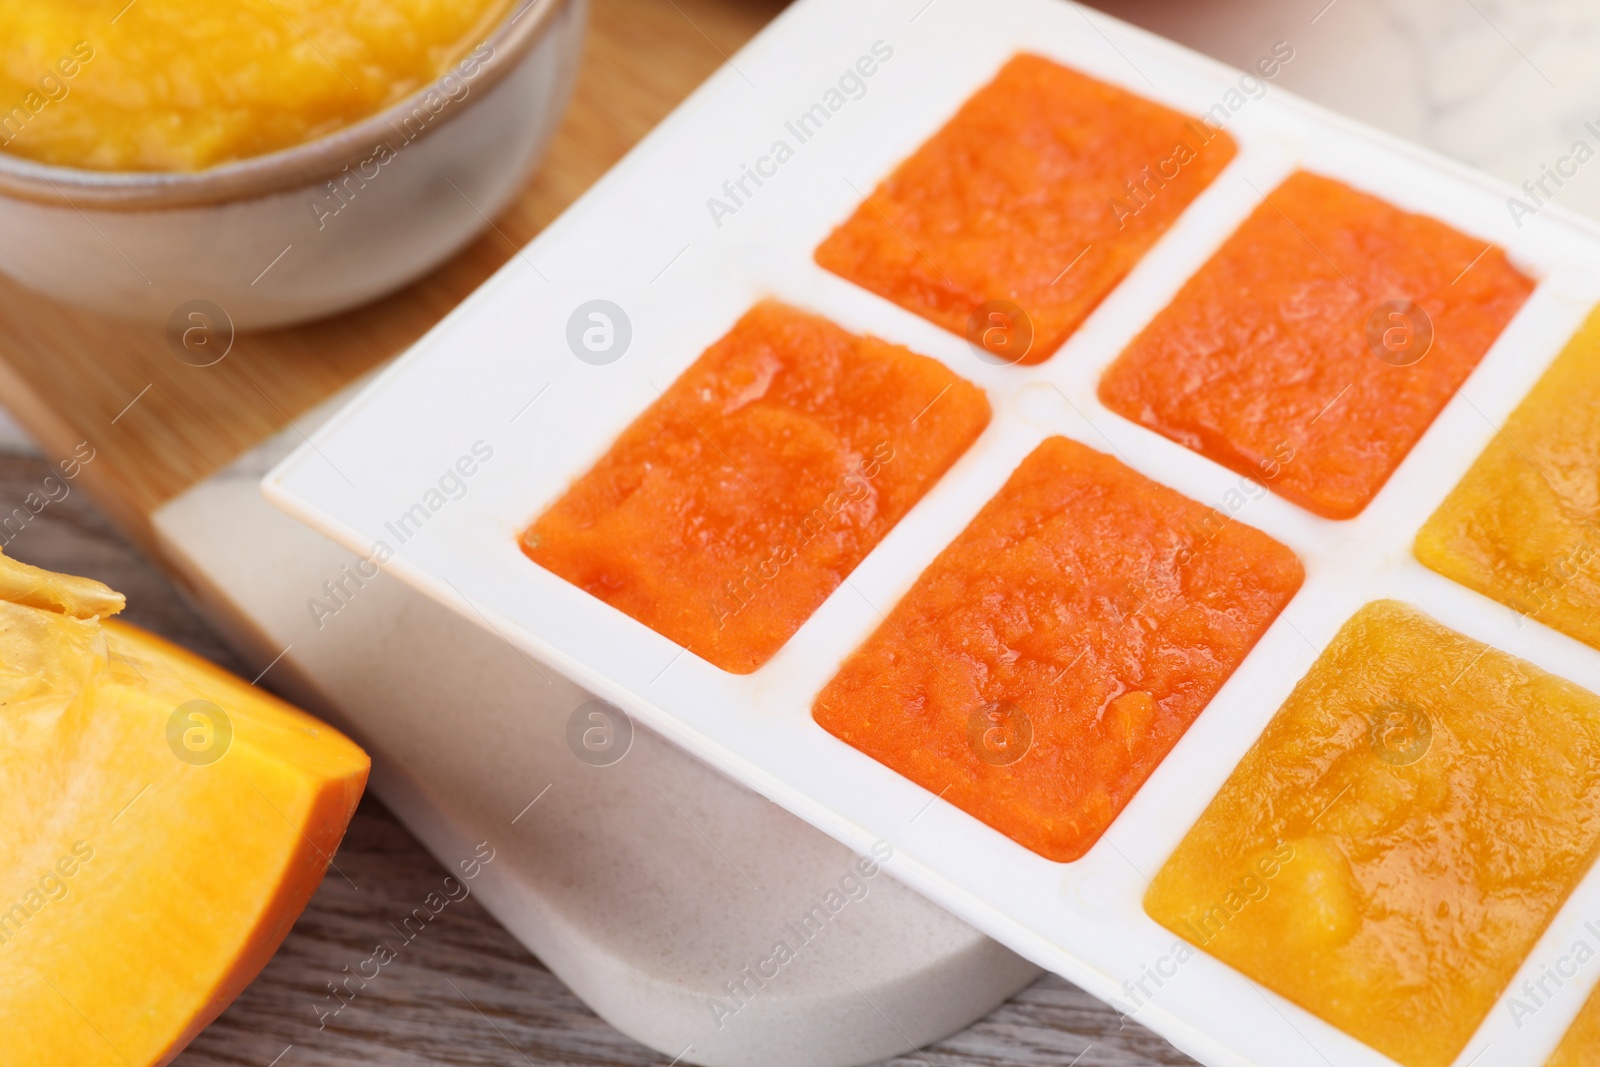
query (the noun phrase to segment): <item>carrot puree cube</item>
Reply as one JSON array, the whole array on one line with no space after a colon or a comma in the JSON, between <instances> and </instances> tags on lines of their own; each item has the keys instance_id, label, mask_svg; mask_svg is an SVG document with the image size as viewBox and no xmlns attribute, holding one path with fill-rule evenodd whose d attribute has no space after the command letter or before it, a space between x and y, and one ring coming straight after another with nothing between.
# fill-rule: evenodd
<instances>
[{"instance_id":1,"label":"carrot puree cube","mask_svg":"<svg viewBox=\"0 0 1600 1067\"><path fill-rule=\"evenodd\" d=\"M900 165L814 253L819 265L957 334L967 335L976 309L1003 300L1026 315L1032 344L1013 353L985 344L1009 362L1038 363L1052 355L1237 153L1230 136L1161 105L1034 55L1017 54L992 82L972 96L943 128Z\"/></svg>"},{"instance_id":2,"label":"carrot puree cube","mask_svg":"<svg viewBox=\"0 0 1600 1067\"><path fill-rule=\"evenodd\" d=\"M1596 310L1417 536L1414 552L1426 566L1596 648L1600 648L1600 446L1600 312Z\"/></svg>"},{"instance_id":3,"label":"carrot puree cube","mask_svg":"<svg viewBox=\"0 0 1600 1067\"><path fill-rule=\"evenodd\" d=\"M1063 862L1079 858L1091 848L1216 693L1301 585L1304 570L1294 554L1276 541L1144 477L1115 459L1057 436L1038 445L961 535L936 558L883 623L816 698L812 715L824 729L1046 858Z\"/></svg>"},{"instance_id":4,"label":"carrot puree cube","mask_svg":"<svg viewBox=\"0 0 1600 1067\"><path fill-rule=\"evenodd\" d=\"M1318 659L1155 879L1146 895L1146 911L1163 926L1405 1067L1444 1067L1455 1062L1552 919L1590 867L1600 843L1600 696L1447 628L1407 605L1382 600L1360 609Z\"/></svg>"},{"instance_id":5,"label":"carrot puree cube","mask_svg":"<svg viewBox=\"0 0 1600 1067\"><path fill-rule=\"evenodd\" d=\"M821 318L769 300L752 309L625 430L606 455L523 533L520 547L532 560L726 671L748 674L769 660L981 433L991 415L984 392L929 358L871 337L856 336Z\"/></svg>"},{"instance_id":6,"label":"carrot puree cube","mask_svg":"<svg viewBox=\"0 0 1600 1067\"><path fill-rule=\"evenodd\" d=\"M1511 265L1502 251L1429 218L1405 212L1329 178L1299 172L1278 186L1107 371L1099 392L1107 407L1237 472L1261 480L1284 498L1328 519L1351 519L1369 503L1478 363L1530 294L1534 283Z\"/></svg>"}]
</instances>

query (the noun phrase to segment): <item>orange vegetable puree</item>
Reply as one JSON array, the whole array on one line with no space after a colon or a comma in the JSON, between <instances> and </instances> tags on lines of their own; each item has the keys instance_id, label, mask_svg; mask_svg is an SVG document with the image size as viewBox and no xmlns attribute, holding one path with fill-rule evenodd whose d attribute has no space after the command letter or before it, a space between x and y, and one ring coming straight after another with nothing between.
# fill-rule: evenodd
<instances>
[{"instance_id":1,"label":"orange vegetable puree","mask_svg":"<svg viewBox=\"0 0 1600 1067\"><path fill-rule=\"evenodd\" d=\"M1600 1067L1600 988L1591 996L1550 1060L1546 1062L1546 1067Z\"/></svg>"},{"instance_id":2,"label":"orange vegetable puree","mask_svg":"<svg viewBox=\"0 0 1600 1067\"><path fill-rule=\"evenodd\" d=\"M1332 180L1301 171L1277 188L1104 374L1099 392L1106 406L1242 474L1261 480L1282 496L1324 517L1344 520L1358 514L1379 490L1529 296L1534 284L1510 265L1502 251L1423 216L1408 213ZM1423 313L1385 307L1392 301L1410 301Z\"/></svg>"},{"instance_id":3,"label":"orange vegetable puree","mask_svg":"<svg viewBox=\"0 0 1600 1067\"><path fill-rule=\"evenodd\" d=\"M1600 312L1596 310L1421 531L1414 546L1417 557L1429 568L1600 649L1600 439Z\"/></svg>"},{"instance_id":4,"label":"orange vegetable puree","mask_svg":"<svg viewBox=\"0 0 1600 1067\"><path fill-rule=\"evenodd\" d=\"M1112 458L1063 437L1042 442L959 537L934 561L884 622L816 698L813 716L826 730L1049 859L1067 862L1086 854L1215 694L1302 583L1303 569L1289 548L1153 482Z\"/></svg>"},{"instance_id":5,"label":"orange vegetable puree","mask_svg":"<svg viewBox=\"0 0 1600 1067\"><path fill-rule=\"evenodd\" d=\"M1600 848L1600 696L1452 631L1405 604L1381 600L1359 610L1314 664L1153 882L1145 908L1162 925L1406 1067L1448 1067L1460 1054ZM1277 871L1259 865L1271 854Z\"/></svg>"},{"instance_id":6,"label":"orange vegetable puree","mask_svg":"<svg viewBox=\"0 0 1600 1067\"><path fill-rule=\"evenodd\" d=\"M1013 352L1009 330L1022 328L1005 317L994 321L1005 329L984 345L1011 362L1038 363L1052 354L1236 154L1231 137L1158 104L1030 54L1010 59L991 83L973 95L944 127L897 168L815 252L818 264L958 334L967 334L974 311L992 301L1008 301L1028 318L1031 347Z\"/></svg>"},{"instance_id":7,"label":"orange vegetable puree","mask_svg":"<svg viewBox=\"0 0 1600 1067\"><path fill-rule=\"evenodd\" d=\"M0 150L47 163L100 170L191 171L292 146L360 120L423 88L461 61L455 81L419 118L416 130L397 130L396 143L415 135L447 100L465 97L478 66L493 53L483 41L509 8L509 0L296 0L72 0L0 0Z\"/></svg>"},{"instance_id":8,"label":"orange vegetable puree","mask_svg":"<svg viewBox=\"0 0 1600 1067\"><path fill-rule=\"evenodd\" d=\"M748 312L621 435L604 457L522 535L522 549L537 563L725 670L747 674L766 662L971 444L988 423L991 411L983 392L933 360L874 338L853 336L825 319L767 301Z\"/></svg>"}]
</instances>

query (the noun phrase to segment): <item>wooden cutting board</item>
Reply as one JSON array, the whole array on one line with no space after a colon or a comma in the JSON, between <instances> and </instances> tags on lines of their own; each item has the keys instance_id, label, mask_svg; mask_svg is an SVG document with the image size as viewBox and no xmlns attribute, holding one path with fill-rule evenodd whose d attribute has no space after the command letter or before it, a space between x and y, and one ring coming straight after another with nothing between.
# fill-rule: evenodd
<instances>
[{"instance_id":1,"label":"wooden cutting board","mask_svg":"<svg viewBox=\"0 0 1600 1067\"><path fill-rule=\"evenodd\" d=\"M192 367L169 352L162 328L131 324L60 305L0 278L0 401L32 435L49 461L68 459L82 441L94 449L94 461L83 467L79 483L130 539L159 557L148 519L157 507L277 432L348 383L403 351L557 216L726 59L782 9L787 0L591 0L591 22L574 100L543 165L518 197L483 234L449 262L414 284L376 303L312 325L240 335L226 359L211 367Z\"/></svg>"}]
</instances>

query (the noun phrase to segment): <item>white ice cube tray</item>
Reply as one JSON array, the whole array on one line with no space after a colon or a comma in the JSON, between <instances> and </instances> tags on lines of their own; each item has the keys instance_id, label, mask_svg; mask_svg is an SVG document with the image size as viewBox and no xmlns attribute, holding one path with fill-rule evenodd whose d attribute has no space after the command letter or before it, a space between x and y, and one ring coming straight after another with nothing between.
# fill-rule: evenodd
<instances>
[{"instance_id":1,"label":"white ice cube tray","mask_svg":"<svg viewBox=\"0 0 1600 1067\"><path fill-rule=\"evenodd\" d=\"M278 505L364 556L386 543L395 573L861 852L884 840L895 849L888 870L1009 946L1114 1003L1208 1065L1374 1067L1391 1061L1203 953L1175 967L1176 939L1142 912L1145 887L1317 655L1360 605L1385 596L1408 602L1450 626L1600 693L1600 654L1423 568L1411 556L1412 538L1600 298L1600 228L1551 206L1516 227L1502 184L1272 89L1229 115L1240 154L1056 355L1036 366L998 366L976 358L966 341L816 266L812 251L870 190L1018 51L1032 51L1193 115L1236 100L1242 74L1151 35L1058 0L801 0L735 57L594 188L269 476L263 488ZM1289 545L1306 565L1306 585L1090 854L1073 864L1049 862L823 731L809 714L814 695L1034 446L1052 433L1073 437ZM516 538L711 343L762 297L777 298L936 358L986 391L995 411L990 428L767 665L745 677L724 672L526 559ZM1252 486L1238 475L1103 408L1095 394L1101 371L1276 185L1298 167L1320 172L1499 245L1539 283L1536 292L1375 500L1354 521L1326 521ZM1593 962L1521 1026L1503 999L1461 1058L1480 1067L1537 1067L1554 1047L1600 972ZM569 316L596 298L621 307L632 329L626 353L605 366L579 360L567 344ZM1600 875L1590 874L1539 944L1512 988L1568 955L1600 912ZM730 214L709 203L757 163L766 175ZM816 103L838 105L802 143L792 123ZM873 75L840 83L868 55ZM427 517L397 536L405 513Z\"/></svg>"}]
</instances>

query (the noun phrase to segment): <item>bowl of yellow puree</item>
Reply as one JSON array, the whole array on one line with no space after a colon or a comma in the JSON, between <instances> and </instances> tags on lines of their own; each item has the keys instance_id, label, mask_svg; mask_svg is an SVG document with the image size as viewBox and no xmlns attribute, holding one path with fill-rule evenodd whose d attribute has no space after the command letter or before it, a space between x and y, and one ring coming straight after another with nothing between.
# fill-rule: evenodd
<instances>
[{"instance_id":1,"label":"bowl of yellow puree","mask_svg":"<svg viewBox=\"0 0 1600 1067\"><path fill-rule=\"evenodd\" d=\"M515 195L538 162L565 108L576 75L585 15L582 0L0 0L0 271L55 300L118 316L164 322L195 300L217 304L239 328L279 325L325 316L376 298L422 275L470 240Z\"/></svg>"}]
</instances>

